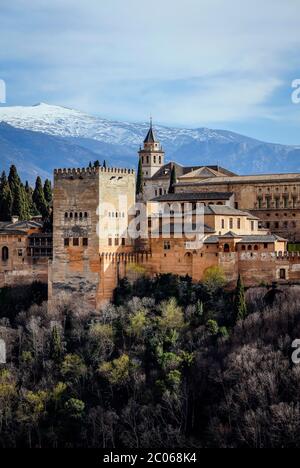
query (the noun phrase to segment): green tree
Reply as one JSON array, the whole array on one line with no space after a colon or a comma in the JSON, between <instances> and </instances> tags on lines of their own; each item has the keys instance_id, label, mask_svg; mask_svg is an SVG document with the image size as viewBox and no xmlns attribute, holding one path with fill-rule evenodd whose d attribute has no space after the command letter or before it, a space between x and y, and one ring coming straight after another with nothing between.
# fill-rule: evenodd
<instances>
[{"instance_id":1,"label":"green tree","mask_svg":"<svg viewBox=\"0 0 300 468\"><path fill-rule=\"evenodd\" d=\"M50 203L51 205L52 199L52 190L51 181L48 179L46 179L44 185L43 190L45 199L49 206Z\"/></svg>"},{"instance_id":2,"label":"green tree","mask_svg":"<svg viewBox=\"0 0 300 468\"><path fill-rule=\"evenodd\" d=\"M12 196L12 211L11 209L12 215L19 216L19 219L24 220L29 218L29 209L27 201L27 196L25 191L25 187L22 184L16 168L16 166L12 165L9 173L8 180Z\"/></svg>"},{"instance_id":3,"label":"green tree","mask_svg":"<svg viewBox=\"0 0 300 468\"><path fill-rule=\"evenodd\" d=\"M6 176L6 173L3 171L0 181L0 221L7 221L11 219L12 211L12 195L8 180Z\"/></svg>"},{"instance_id":4,"label":"green tree","mask_svg":"<svg viewBox=\"0 0 300 468\"><path fill-rule=\"evenodd\" d=\"M100 163L99 160L95 160L97 161L94 161L94 167L100 167Z\"/></svg>"},{"instance_id":5,"label":"green tree","mask_svg":"<svg viewBox=\"0 0 300 468\"><path fill-rule=\"evenodd\" d=\"M78 399L72 398L65 403L65 408L70 417L74 419L81 419L83 415L85 407L85 405L83 401Z\"/></svg>"},{"instance_id":6,"label":"green tree","mask_svg":"<svg viewBox=\"0 0 300 468\"><path fill-rule=\"evenodd\" d=\"M236 292L235 290L234 309L234 319L235 323L240 320L244 320L246 318L247 314L247 307L245 297L245 292L244 285L242 280L241 275L239 275L237 283Z\"/></svg>"},{"instance_id":7,"label":"green tree","mask_svg":"<svg viewBox=\"0 0 300 468\"><path fill-rule=\"evenodd\" d=\"M50 344L50 355L52 359L56 362L60 362L63 352L63 347L60 333L57 326L54 326L52 330Z\"/></svg>"},{"instance_id":8,"label":"green tree","mask_svg":"<svg viewBox=\"0 0 300 468\"><path fill-rule=\"evenodd\" d=\"M101 374L108 380L111 385L118 385L120 386L125 384L129 381L130 375L130 371L132 364L130 358L127 354L124 354L110 362L104 362L100 365L99 370L100 374Z\"/></svg>"},{"instance_id":9,"label":"green tree","mask_svg":"<svg viewBox=\"0 0 300 468\"><path fill-rule=\"evenodd\" d=\"M137 177L136 188L136 195L141 196L143 195L144 191L143 171L142 166L142 160L140 159L139 161Z\"/></svg>"},{"instance_id":10,"label":"green tree","mask_svg":"<svg viewBox=\"0 0 300 468\"><path fill-rule=\"evenodd\" d=\"M75 354L69 354L65 356L65 357L61 367L61 372L63 376L67 379L71 381L77 382L78 381L82 378L84 378L87 372L87 369L85 364L81 357Z\"/></svg>"},{"instance_id":11,"label":"green tree","mask_svg":"<svg viewBox=\"0 0 300 468\"><path fill-rule=\"evenodd\" d=\"M165 330L180 330L184 325L184 317L182 309L178 306L175 298L171 298L170 300L162 303L160 307L161 311L161 317L158 318L158 322L160 329Z\"/></svg>"},{"instance_id":12,"label":"green tree","mask_svg":"<svg viewBox=\"0 0 300 468\"><path fill-rule=\"evenodd\" d=\"M33 196L33 200L40 215L42 215L43 219L46 219L49 215L49 211L45 197L43 188L41 178L38 176L36 180L35 191L34 189Z\"/></svg>"},{"instance_id":13,"label":"green tree","mask_svg":"<svg viewBox=\"0 0 300 468\"><path fill-rule=\"evenodd\" d=\"M105 168L106 170L107 166L106 160L104 160L102 165L104 169Z\"/></svg>"},{"instance_id":14,"label":"green tree","mask_svg":"<svg viewBox=\"0 0 300 468\"><path fill-rule=\"evenodd\" d=\"M171 193L175 193L175 185L177 181L176 172L176 168L174 164L172 167L170 178L170 183L168 193L173 194Z\"/></svg>"},{"instance_id":15,"label":"green tree","mask_svg":"<svg viewBox=\"0 0 300 468\"><path fill-rule=\"evenodd\" d=\"M214 292L214 291L223 287L226 281L226 280L223 269L221 267L217 266L213 266L206 269L204 273L203 280L203 281L209 292Z\"/></svg>"},{"instance_id":16,"label":"green tree","mask_svg":"<svg viewBox=\"0 0 300 468\"><path fill-rule=\"evenodd\" d=\"M214 320L208 320L206 326L208 330L211 335L216 336L219 332L219 328L218 323Z\"/></svg>"},{"instance_id":17,"label":"green tree","mask_svg":"<svg viewBox=\"0 0 300 468\"><path fill-rule=\"evenodd\" d=\"M26 200L30 216L33 216L38 215L38 211L33 200L33 190L31 186L29 184L27 180L25 184Z\"/></svg>"}]
</instances>

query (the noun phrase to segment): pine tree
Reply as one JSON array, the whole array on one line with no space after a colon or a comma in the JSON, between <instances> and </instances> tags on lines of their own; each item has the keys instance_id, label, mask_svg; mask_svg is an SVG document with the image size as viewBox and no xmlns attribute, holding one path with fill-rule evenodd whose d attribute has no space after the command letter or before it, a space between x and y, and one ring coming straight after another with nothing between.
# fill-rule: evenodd
<instances>
[{"instance_id":1,"label":"pine tree","mask_svg":"<svg viewBox=\"0 0 300 468\"><path fill-rule=\"evenodd\" d=\"M42 182L40 177L37 177L36 182L35 189L33 193L33 200L40 215L42 215L43 219L45 219L48 217L49 213L48 207L45 198L43 189Z\"/></svg>"},{"instance_id":2,"label":"pine tree","mask_svg":"<svg viewBox=\"0 0 300 468\"><path fill-rule=\"evenodd\" d=\"M52 190L51 181L48 179L46 179L44 185L43 192L44 190L44 195L45 199L49 206L50 203L51 205L52 199Z\"/></svg>"},{"instance_id":3,"label":"pine tree","mask_svg":"<svg viewBox=\"0 0 300 468\"><path fill-rule=\"evenodd\" d=\"M234 320L236 324L239 320L243 320L246 318L247 314L247 309L245 297L245 292L243 282L241 276L239 275L237 283L236 292L235 290L234 311Z\"/></svg>"},{"instance_id":4,"label":"pine tree","mask_svg":"<svg viewBox=\"0 0 300 468\"><path fill-rule=\"evenodd\" d=\"M140 159L139 161L137 177L136 188L136 195L138 196L142 196L144 192L144 188L143 173L142 164L142 160Z\"/></svg>"},{"instance_id":5,"label":"pine tree","mask_svg":"<svg viewBox=\"0 0 300 468\"><path fill-rule=\"evenodd\" d=\"M12 195L7 177L6 178L6 174L3 170L0 181L0 221L8 221L11 219L12 213Z\"/></svg>"},{"instance_id":6,"label":"pine tree","mask_svg":"<svg viewBox=\"0 0 300 468\"><path fill-rule=\"evenodd\" d=\"M176 168L174 164L172 167L170 178L170 184L168 192L170 194L175 193L175 185L177 181L176 172Z\"/></svg>"}]
</instances>

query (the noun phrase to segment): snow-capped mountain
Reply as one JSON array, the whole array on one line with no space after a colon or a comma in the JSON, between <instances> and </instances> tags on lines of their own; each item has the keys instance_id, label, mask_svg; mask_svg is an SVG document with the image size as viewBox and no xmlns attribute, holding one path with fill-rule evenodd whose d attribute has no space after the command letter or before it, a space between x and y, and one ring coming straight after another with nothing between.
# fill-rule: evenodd
<instances>
[{"instance_id":1,"label":"snow-capped mountain","mask_svg":"<svg viewBox=\"0 0 300 468\"><path fill-rule=\"evenodd\" d=\"M92 139L110 144L127 145L140 145L149 127L149 123L133 123L113 121L107 120L92 116L76 110L64 107L49 105L44 103L40 103L33 106L0 107L0 121L3 121L15 127L62 137L83 138ZM189 129L179 129L160 126L156 126L156 133L160 140L164 143L180 146L184 143L191 140L198 141L206 141L217 138L224 141L234 141L236 139L234 134L223 135L219 132L204 128L195 130Z\"/></svg>"},{"instance_id":2,"label":"snow-capped mountain","mask_svg":"<svg viewBox=\"0 0 300 468\"><path fill-rule=\"evenodd\" d=\"M132 123L107 120L69 108L41 103L34 106L0 107L0 121L10 125L10 132L7 126L0 125L0 155L6 154L6 160L13 161L16 153L21 160L25 157L29 167L33 158L36 172L40 167L41 173L50 173L54 167L81 166L94 159L106 159L110 165L135 167L137 162L137 152L148 129L149 123ZM288 146L266 143L231 132L222 130L173 128L155 125L156 134L166 152L166 159L189 165L198 164L218 164L239 173L300 172L300 147ZM36 159L38 148L42 148L38 162ZM12 127L19 131L13 132ZM48 145L47 151L43 145ZM42 155L47 153L47 157Z\"/></svg>"}]
</instances>

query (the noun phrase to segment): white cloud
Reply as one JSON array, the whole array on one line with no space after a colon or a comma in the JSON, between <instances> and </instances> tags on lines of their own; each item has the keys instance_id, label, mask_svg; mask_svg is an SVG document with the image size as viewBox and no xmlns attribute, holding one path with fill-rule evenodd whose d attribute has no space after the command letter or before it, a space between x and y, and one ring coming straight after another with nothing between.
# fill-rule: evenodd
<instances>
[{"instance_id":1,"label":"white cloud","mask_svg":"<svg viewBox=\"0 0 300 468\"><path fill-rule=\"evenodd\" d=\"M26 86L20 86L19 96L25 100L35 93L45 93L47 97L62 104L81 107L85 110L123 118L140 119L151 111L158 114L162 122L198 124L228 121L266 115L268 102L281 83L282 78L299 49L300 36L298 20L299 14L298 2L291 0L242 1L238 0L152 0L112 0L106 1L84 0L15 0L2 8L0 62L9 68L8 73L15 85L26 75Z\"/></svg>"}]
</instances>

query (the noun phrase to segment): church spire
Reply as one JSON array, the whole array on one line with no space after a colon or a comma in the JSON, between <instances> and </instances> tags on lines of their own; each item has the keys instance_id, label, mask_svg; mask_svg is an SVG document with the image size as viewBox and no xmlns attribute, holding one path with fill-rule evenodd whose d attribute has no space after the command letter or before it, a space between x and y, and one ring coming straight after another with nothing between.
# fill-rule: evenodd
<instances>
[{"instance_id":1,"label":"church spire","mask_svg":"<svg viewBox=\"0 0 300 468\"><path fill-rule=\"evenodd\" d=\"M153 127L153 123L152 116L150 116L150 127L146 137L144 141L144 143L157 143L157 141L154 134Z\"/></svg>"}]
</instances>

